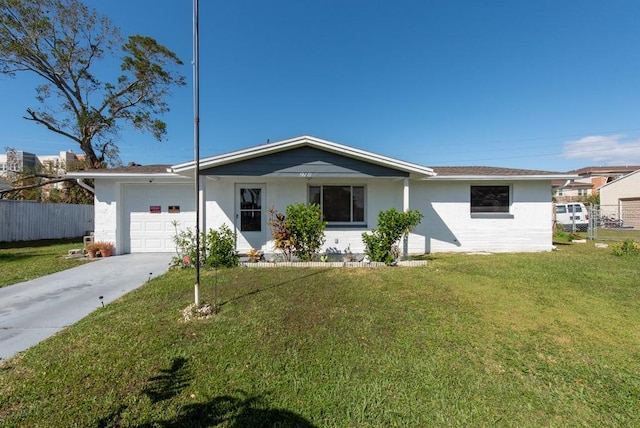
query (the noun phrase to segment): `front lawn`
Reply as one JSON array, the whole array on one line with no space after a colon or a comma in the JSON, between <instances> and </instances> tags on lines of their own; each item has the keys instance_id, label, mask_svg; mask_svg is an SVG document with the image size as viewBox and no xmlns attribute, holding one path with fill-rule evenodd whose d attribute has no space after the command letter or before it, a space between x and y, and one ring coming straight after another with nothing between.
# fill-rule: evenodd
<instances>
[{"instance_id":1,"label":"front lawn","mask_svg":"<svg viewBox=\"0 0 640 428\"><path fill-rule=\"evenodd\" d=\"M202 273L201 292L210 301L217 282L222 312L212 319L181 324L182 310L193 300L193 271L175 271L158 278L39 345L0 366L0 418L5 426L120 426L125 427L232 426L375 427L402 426L640 426L640 257L617 257L590 244L562 245L557 252L538 254L464 255L434 255L427 267L366 269L263 269L241 268Z\"/></svg>"},{"instance_id":2,"label":"front lawn","mask_svg":"<svg viewBox=\"0 0 640 428\"><path fill-rule=\"evenodd\" d=\"M0 243L0 280L0 287L32 279L74 267L83 264L85 260L73 259L66 259L69 249L83 249L82 238L77 239L49 240L14 242L4 242Z\"/></svg>"}]
</instances>

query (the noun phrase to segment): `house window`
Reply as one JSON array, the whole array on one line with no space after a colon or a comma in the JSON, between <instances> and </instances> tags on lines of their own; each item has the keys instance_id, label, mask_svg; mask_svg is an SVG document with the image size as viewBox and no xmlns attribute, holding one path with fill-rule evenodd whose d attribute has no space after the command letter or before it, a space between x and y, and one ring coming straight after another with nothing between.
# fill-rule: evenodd
<instances>
[{"instance_id":1,"label":"house window","mask_svg":"<svg viewBox=\"0 0 640 428\"><path fill-rule=\"evenodd\" d=\"M578 196L588 196L588 190L586 189L578 189Z\"/></svg>"},{"instance_id":2,"label":"house window","mask_svg":"<svg viewBox=\"0 0 640 428\"><path fill-rule=\"evenodd\" d=\"M308 199L310 204L316 204L320 205L324 220L331 224L364 224L365 220L365 186L337 185L329 185L327 186L309 186L308 193Z\"/></svg>"},{"instance_id":3,"label":"house window","mask_svg":"<svg viewBox=\"0 0 640 428\"><path fill-rule=\"evenodd\" d=\"M470 195L471 193L471 213L509 213L510 203L510 186L471 186Z\"/></svg>"}]
</instances>

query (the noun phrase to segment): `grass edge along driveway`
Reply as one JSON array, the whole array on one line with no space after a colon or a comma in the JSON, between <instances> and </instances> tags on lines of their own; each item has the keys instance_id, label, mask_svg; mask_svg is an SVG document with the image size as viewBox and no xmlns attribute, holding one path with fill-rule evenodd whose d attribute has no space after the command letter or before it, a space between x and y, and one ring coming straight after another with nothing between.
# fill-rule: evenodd
<instances>
[{"instance_id":1,"label":"grass edge along driveway","mask_svg":"<svg viewBox=\"0 0 640 428\"><path fill-rule=\"evenodd\" d=\"M83 249L82 237L75 239L47 240L34 241L6 242L0 243L0 281L0 287L6 286L33 279L81 265L88 261L83 259L66 259L69 249Z\"/></svg>"},{"instance_id":2,"label":"grass edge along driveway","mask_svg":"<svg viewBox=\"0 0 640 428\"><path fill-rule=\"evenodd\" d=\"M152 281L52 338L0 366L0 417L6 426L266 426L410 426L636 426L640 424L640 363L639 258L617 257L590 244L563 246L557 252L537 254L435 255L425 268L341 269L232 269L203 273L201 294L210 300L217 283L222 310L215 318L181 324L181 310L193 300L193 271L174 271Z\"/></svg>"}]
</instances>

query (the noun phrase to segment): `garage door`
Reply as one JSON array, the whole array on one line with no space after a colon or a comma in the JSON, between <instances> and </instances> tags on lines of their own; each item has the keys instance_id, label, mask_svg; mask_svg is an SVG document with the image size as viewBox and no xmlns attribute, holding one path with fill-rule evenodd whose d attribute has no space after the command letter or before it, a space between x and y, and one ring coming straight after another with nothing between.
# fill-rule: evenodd
<instances>
[{"instance_id":1,"label":"garage door","mask_svg":"<svg viewBox=\"0 0 640 428\"><path fill-rule=\"evenodd\" d=\"M624 226L632 227L636 228L640 228L640 199L629 199L620 201L621 211L621 217L624 222Z\"/></svg>"},{"instance_id":2,"label":"garage door","mask_svg":"<svg viewBox=\"0 0 640 428\"><path fill-rule=\"evenodd\" d=\"M125 245L124 252L138 253L145 252L175 252L175 246L173 239L175 232L174 221L179 222L179 228L195 228L195 210L193 186L181 184L148 184L144 185L123 185L124 224L123 237Z\"/></svg>"}]
</instances>

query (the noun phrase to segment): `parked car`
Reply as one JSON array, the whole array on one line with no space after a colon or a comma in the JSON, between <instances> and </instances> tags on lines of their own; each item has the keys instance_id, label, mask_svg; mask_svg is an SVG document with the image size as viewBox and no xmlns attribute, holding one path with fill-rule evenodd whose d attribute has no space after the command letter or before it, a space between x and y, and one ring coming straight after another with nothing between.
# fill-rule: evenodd
<instances>
[{"instance_id":1,"label":"parked car","mask_svg":"<svg viewBox=\"0 0 640 428\"><path fill-rule=\"evenodd\" d=\"M589 215L587 209L583 203L564 203L555 205L555 219L557 223L562 225L564 231L586 231L589 226Z\"/></svg>"}]
</instances>

